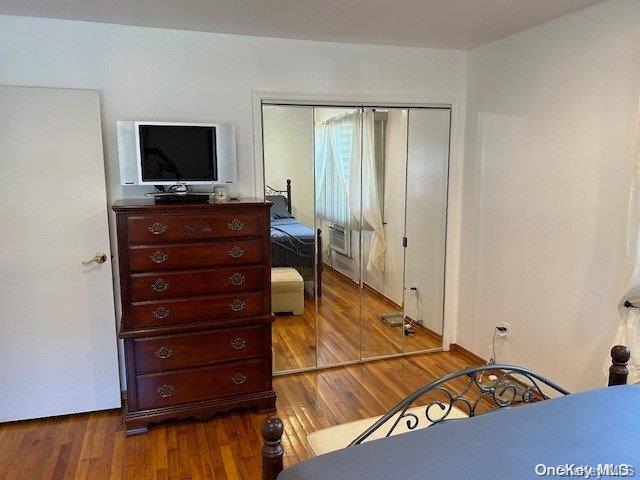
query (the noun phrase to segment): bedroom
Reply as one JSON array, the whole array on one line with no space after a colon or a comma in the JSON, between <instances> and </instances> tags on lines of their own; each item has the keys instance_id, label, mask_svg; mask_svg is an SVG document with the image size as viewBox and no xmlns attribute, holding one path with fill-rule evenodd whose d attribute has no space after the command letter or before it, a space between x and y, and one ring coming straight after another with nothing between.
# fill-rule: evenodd
<instances>
[{"instance_id":1,"label":"bedroom","mask_svg":"<svg viewBox=\"0 0 640 480\"><path fill-rule=\"evenodd\" d=\"M293 209L303 210L297 199L314 202L314 193L293 174L279 176L277 186L269 183L261 133L263 104L302 108L409 109L428 104L451 108L447 194L446 247L444 280L430 284L413 280L394 284L403 298L390 294L389 313L412 308L411 284L442 289L443 311L438 351L404 356L403 343L418 340L421 334L403 335L404 323L393 327L380 320L381 312L353 319L355 353L339 350L339 367L316 370L318 359L334 346L322 338L323 319L311 318L310 343L291 342L306 352L312 345L319 356L289 366L311 371L265 377L263 402L273 401L266 381L272 382L277 415L284 421L284 465L290 468L310 456L308 436L325 429L382 415L413 391L446 374L490 360L493 342L497 361L528 367L573 393L599 388L607 383L603 368L612 345L621 341L632 349L629 383L635 383L634 330L623 340L616 336L622 317L632 328L636 310L623 306L629 276L635 261L637 129L640 82L638 2L627 0L562 2L462 2L465 7L444 9L449 2L413 2L414 8L367 6L367 16L341 1L324 7L304 1L298 8L268 10L244 1L231 16L249 22L244 30L230 20L220 1L214 14L203 4L142 11L120 4L101 10L98 2L88 2L82 11L67 3L0 2L0 82L3 86L2 166L6 169L2 215L6 225L1 263L4 281L0 376L5 394L0 406L0 469L7 478L261 478L261 423L269 414L249 409L152 422L145 435L127 436L120 392L135 388L126 379L152 381L166 374L138 370L124 346L139 339L198 338L218 330L205 322L187 333L185 326L121 333L121 255L164 243L118 243L118 214L110 210L115 201L143 197L154 187L121 185L116 122L131 120L235 124L237 179L227 193L262 200L265 184L282 191L290 178ZM237 355L233 340L260 339L262 366L287 354L268 347L266 327L252 337L233 335L221 350L199 343L190 351L150 349L153 362L192 362L196 356ZM146 291L154 296L194 287L194 279L158 268L130 272L135 279L161 272L169 292ZM316 309L315 296L330 298L331 284L318 293L313 279L305 287L304 307ZM310 120L305 143L309 173L315 173L314 118ZM149 391L154 402L169 402L185 393L160 386ZM198 224L203 239L170 240L165 243L210 244L206 224ZM354 280L361 296L380 286L362 276ZM381 349L380 356L401 355L370 362L362 344ZM295 212L294 218L313 232L316 217ZM365 260L354 255L368 248L351 248L357 270L367 273ZM112 260L79 269L99 252ZM212 215L267 215L224 211L212 203ZM271 241L271 218L260 230L263 242ZM352 239L369 234L371 225L352 229ZM388 160L388 167L407 167L407 153L398 161ZM242 389L254 380L230 373ZM219 370L227 361L211 367L188 368L189 372ZM51 104L53 94L66 95L74 101ZM396 246L402 232L394 231L387 244ZM405 217L423 226L422 213ZM190 395L206 381L188 383ZM58 146L85 158L59 154ZM366 310L369 303L360 299L354 308ZM159 302L146 296L130 303ZM262 269L262 293L266 291L267 277ZM403 208L388 201L381 209ZM273 325L288 318L278 312ZM409 265L422 267L423 255ZM81 132L91 143L75 141ZM297 25L307 33L285 30Z\"/></svg>"}]
</instances>

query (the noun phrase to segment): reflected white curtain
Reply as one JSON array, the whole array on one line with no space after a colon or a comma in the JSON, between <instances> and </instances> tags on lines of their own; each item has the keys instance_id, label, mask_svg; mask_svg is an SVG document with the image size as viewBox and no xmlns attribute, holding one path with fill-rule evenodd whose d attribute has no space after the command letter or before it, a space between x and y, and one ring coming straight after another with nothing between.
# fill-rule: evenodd
<instances>
[{"instance_id":1,"label":"reflected white curtain","mask_svg":"<svg viewBox=\"0 0 640 480\"><path fill-rule=\"evenodd\" d=\"M359 211L357 216L362 215L363 229L368 229L373 231L372 239L366 267L367 271L380 275L384 274L385 266L386 243L381 208L381 201L378 197L378 179L376 174L374 124L374 113L372 109L364 109L362 116L358 118L356 123L357 139L362 131L362 142L354 147L354 157L362 159L361 170L352 173L352 185L361 187L361 212Z\"/></svg>"},{"instance_id":2,"label":"reflected white curtain","mask_svg":"<svg viewBox=\"0 0 640 480\"><path fill-rule=\"evenodd\" d=\"M636 152L633 170L633 174L629 200L627 232L627 262L631 269L631 273L626 290L620 301L618 307L620 318L618 330L612 346L620 344L628 347L632 353L628 366L629 372L628 383L640 383L640 307L640 267L640 117L636 139ZM607 375L611 360L607 351L603 371ZM634 307L625 307L626 302L630 303Z\"/></svg>"},{"instance_id":3,"label":"reflected white curtain","mask_svg":"<svg viewBox=\"0 0 640 480\"><path fill-rule=\"evenodd\" d=\"M374 115L372 109L365 109L363 113L355 113L333 118L315 125L315 135L316 213L318 217L328 221L353 228L357 228L362 217L363 228L373 230L373 236L366 269L377 274L384 273L386 245L376 174L374 132Z\"/></svg>"},{"instance_id":4,"label":"reflected white curtain","mask_svg":"<svg viewBox=\"0 0 640 480\"><path fill-rule=\"evenodd\" d=\"M316 217L344 226L356 227L352 221L353 211L351 205L353 201L349 185L349 177L356 161L352 154L352 146L356 128L355 113L316 124L315 132ZM349 145L344 144L349 141Z\"/></svg>"}]
</instances>

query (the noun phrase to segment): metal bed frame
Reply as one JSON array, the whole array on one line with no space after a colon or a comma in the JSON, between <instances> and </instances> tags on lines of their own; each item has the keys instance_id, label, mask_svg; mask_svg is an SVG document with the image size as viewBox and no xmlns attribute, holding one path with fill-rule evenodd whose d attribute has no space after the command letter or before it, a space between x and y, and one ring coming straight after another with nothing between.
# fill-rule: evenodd
<instances>
[{"instance_id":1,"label":"metal bed frame","mask_svg":"<svg viewBox=\"0 0 640 480\"><path fill-rule=\"evenodd\" d=\"M452 373L438 379L413 392L351 442L347 448L361 443L390 422L391 426L384 436L389 437L403 420L410 431L418 428L422 421L430 425L455 420L447 418L454 405L458 405L471 417L482 413L475 411L482 399L488 400L493 410L541 401L548 399L541 388L542 384L555 393L562 395L570 395L568 391L546 378L528 369L513 365L488 364L469 368ZM268 417L262 424L261 432L263 439L262 456L263 480L274 480L283 469L283 458L284 450L281 442L284 429L282 420L277 417ZM626 346L618 345L611 349L612 364L609 370L608 386L627 384L628 373L627 364L630 357L630 351ZM424 419L407 410L419 399L434 392L442 398L431 401L423 406ZM488 382L482 381L485 375L496 376ZM463 383L463 388L452 388Z\"/></svg>"}]
</instances>

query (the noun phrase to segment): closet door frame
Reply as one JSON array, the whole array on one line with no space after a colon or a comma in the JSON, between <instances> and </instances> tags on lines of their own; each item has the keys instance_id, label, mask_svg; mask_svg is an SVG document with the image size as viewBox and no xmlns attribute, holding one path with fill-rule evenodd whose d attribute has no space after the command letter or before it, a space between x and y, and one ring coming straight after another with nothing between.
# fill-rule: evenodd
<instances>
[{"instance_id":1,"label":"closet door frame","mask_svg":"<svg viewBox=\"0 0 640 480\"><path fill-rule=\"evenodd\" d=\"M460 97L452 96L438 96L356 93L319 93L254 90L252 94L253 106L254 187L254 197L264 199L264 162L263 151L262 106L266 104L311 106L401 108L449 108L451 112L449 156L449 172L447 202L446 246L444 300L444 313L441 348L436 350L448 351L456 339L458 310L458 295L461 230L462 180L463 161L462 152L464 139L462 135L464 120ZM417 352L392 354L382 358L390 358L413 354L423 353L422 350ZM376 358L368 358L343 363L347 365L376 360ZM317 370L317 366L300 370ZM282 374L294 373L292 370Z\"/></svg>"}]
</instances>

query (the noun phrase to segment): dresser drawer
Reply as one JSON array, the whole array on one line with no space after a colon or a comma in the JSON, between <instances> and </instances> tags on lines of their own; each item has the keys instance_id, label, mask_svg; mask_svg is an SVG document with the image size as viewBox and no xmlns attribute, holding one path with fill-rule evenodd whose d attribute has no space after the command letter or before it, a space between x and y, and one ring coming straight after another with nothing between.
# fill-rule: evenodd
<instances>
[{"instance_id":1,"label":"dresser drawer","mask_svg":"<svg viewBox=\"0 0 640 480\"><path fill-rule=\"evenodd\" d=\"M148 327L174 324L189 323L220 318L232 318L265 315L264 297L262 291L254 293L242 293L231 295L224 295L162 301L136 302L132 304L133 321L134 327Z\"/></svg>"},{"instance_id":2,"label":"dresser drawer","mask_svg":"<svg viewBox=\"0 0 640 480\"><path fill-rule=\"evenodd\" d=\"M262 262L263 245L261 240L234 240L230 241L221 241L209 243L198 243L140 246L130 246L130 267L131 271L167 270L181 268L187 268L258 263Z\"/></svg>"},{"instance_id":3,"label":"dresser drawer","mask_svg":"<svg viewBox=\"0 0 640 480\"><path fill-rule=\"evenodd\" d=\"M174 370L220 362L239 360L262 355L262 325L246 328L224 329L207 332L144 338L138 338L134 340L135 363L137 373L140 374Z\"/></svg>"},{"instance_id":4,"label":"dresser drawer","mask_svg":"<svg viewBox=\"0 0 640 480\"><path fill-rule=\"evenodd\" d=\"M237 214L193 215L154 215L139 217L129 217L127 221L128 233L128 239L130 243L157 243L167 241L173 241L254 236L260 236L262 232L262 216L258 213Z\"/></svg>"},{"instance_id":5,"label":"dresser drawer","mask_svg":"<svg viewBox=\"0 0 640 480\"><path fill-rule=\"evenodd\" d=\"M193 270L173 272L151 273L140 273L130 275L131 299L136 301L204 295L215 293L248 291L262 288L263 282L263 267L250 266L252 267L239 266L204 270Z\"/></svg>"},{"instance_id":6,"label":"dresser drawer","mask_svg":"<svg viewBox=\"0 0 640 480\"><path fill-rule=\"evenodd\" d=\"M174 372L137 376L138 403L139 409L148 409L199 401L255 392L265 389L265 369L262 361L253 361Z\"/></svg>"}]
</instances>

